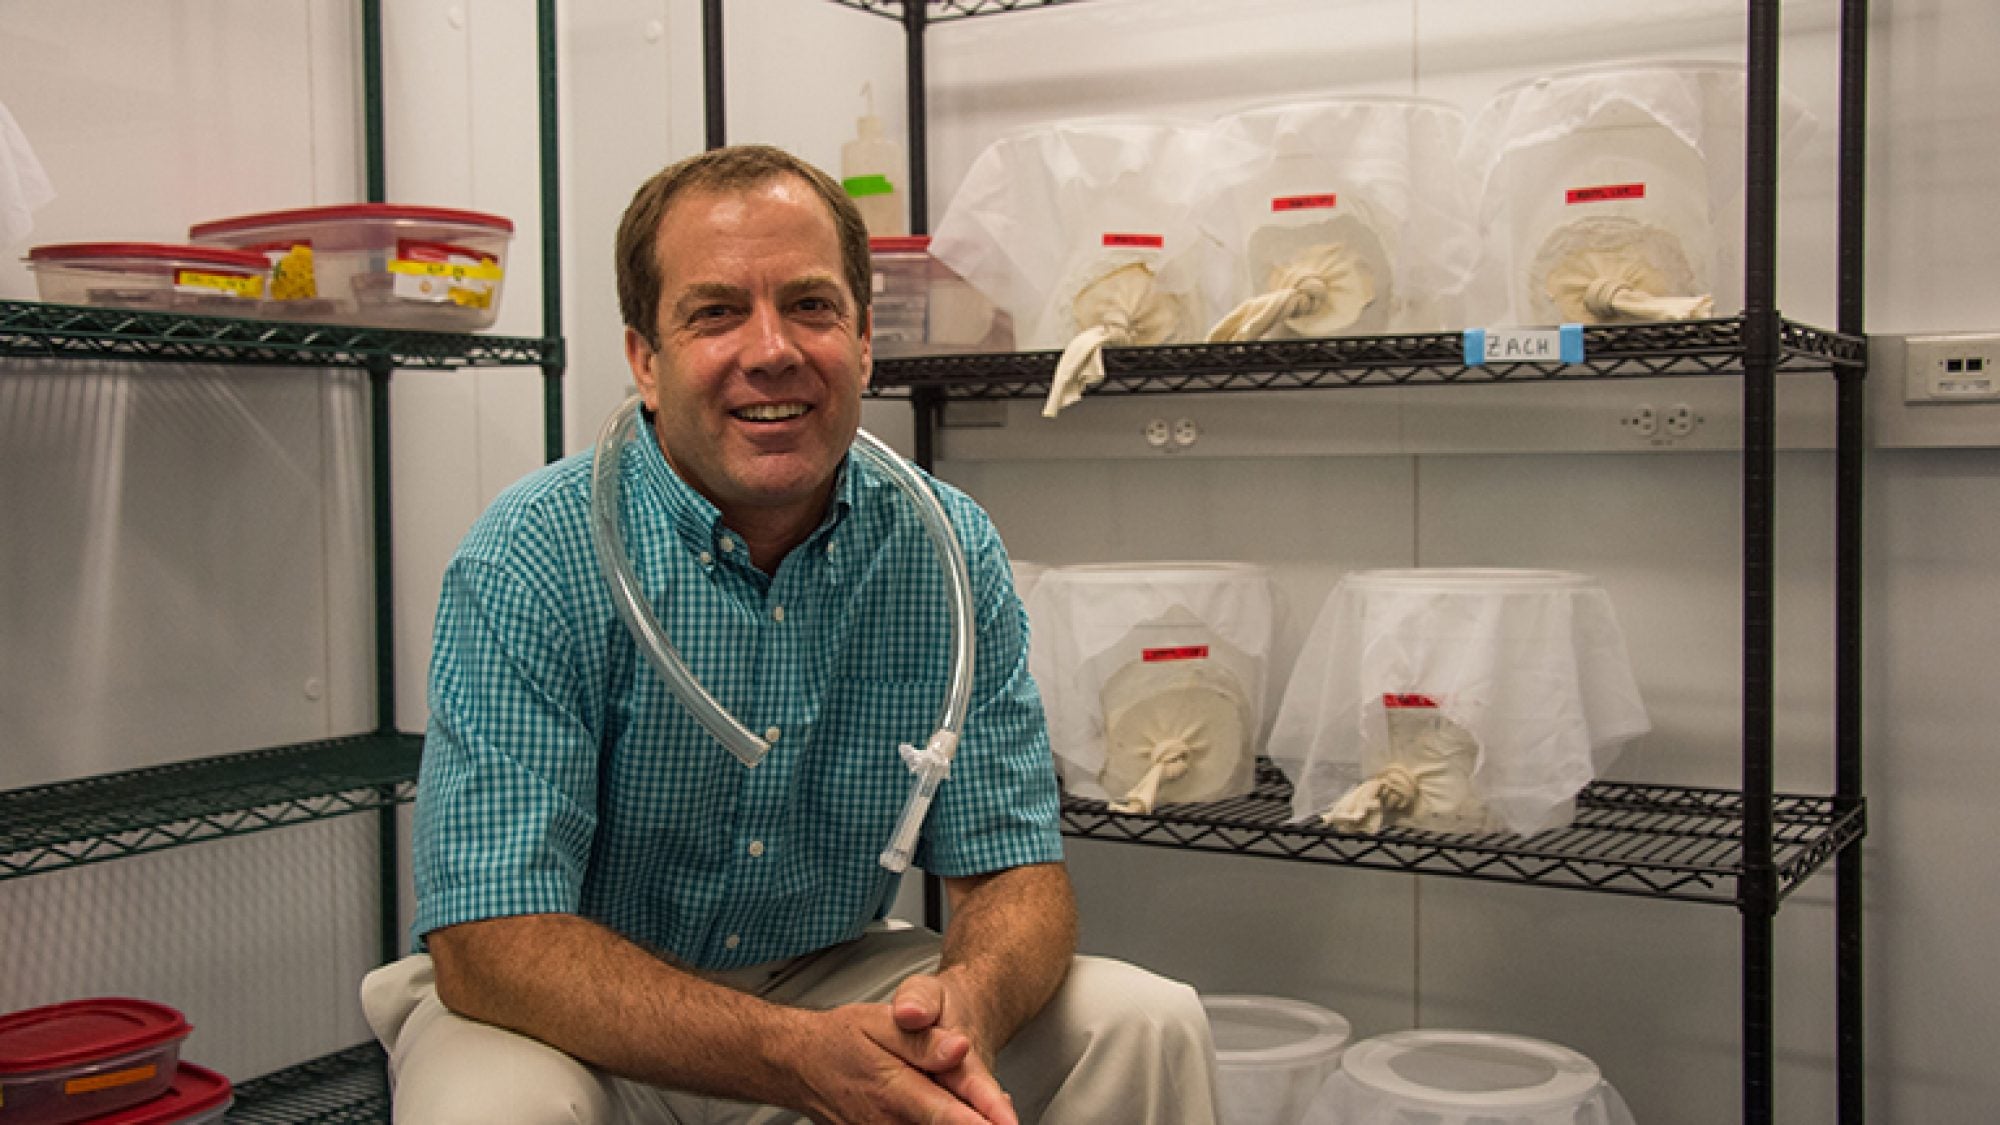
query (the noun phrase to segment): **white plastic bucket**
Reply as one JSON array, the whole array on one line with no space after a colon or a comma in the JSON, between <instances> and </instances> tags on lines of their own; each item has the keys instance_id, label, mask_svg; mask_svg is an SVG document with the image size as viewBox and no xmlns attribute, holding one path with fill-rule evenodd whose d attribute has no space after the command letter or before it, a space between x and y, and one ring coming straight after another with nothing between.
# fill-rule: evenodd
<instances>
[{"instance_id":1,"label":"white plastic bucket","mask_svg":"<svg viewBox=\"0 0 2000 1125\"><path fill-rule=\"evenodd\" d=\"M1592 1060L1564 1046L1520 1036L1457 1030L1409 1030L1375 1037L1348 1046L1335 1073L1325 1082L1301 1120L1308 1125L1634 1125L1629 1109Z\"/></svg>"},{"instance_id":2,"label":"white plastic bucket","mask_svg":"<svg viewBox=\"0 0 2000 1125\"><path fill-rule=\"evenodd\" d=\"M1464 158L1480 201L1479 217L1486 236L1477 314L1516 324L1597 323L1737 314L1741 307L1746 70L1736 63L1661 62L1569 70L1514 84L1498 92L1468 128ZM1662 300L1649 312L1637 301L1616 309L1586 294L1593 285L1622 285ZM1782 101L1780 151L1801 142L1811 121L1794 100Z\"/></svg>"},{"instance_id":3,"label":"white plastic bucket","mask_svg":"<svg viewBox=\"0 0 2000 1125\"><path fill-rule=\"evenodd\" d=\"M1256 995L1206 995L1202 996L1216 1050L1220 1125L1297 1125L1318 1090L1337 1066L1351 1031L1348 1021L1332 1011L1296 999Z\"/></svg>"},{"instance_id":4,"label":"white plastic bucket","mask_svg":"<svg viewBox=\"0 0 2000 1125\"><path fill-rule=\"evenodd\" d=\"M1132 344L1159 344L1197 339L1203 330L1198 291L1198 260L1203 247L1191 213L1194 187L1211 160L1212 136L1203 124L1175 119L1124 116L1064 120L1020 129L993 143L978 157L950 201L930 244L931 253L1012 317L1021 347L1061 348L1090 326L1086 292L1121 269L1138 266L1151 276L1145 315L1133 327Z\"/></svg>"},{"instance_id":5,"label":"white plastic bucket","mask_svg":"<svg viewBox=\"0 0 2000 1125\"><path fill-rule=\"evenodd\" d=\"M1218 119L1214 127L1225 147L1255 153L1245 164L1218 168L1196 210L1203 230L1220 245L1203 278L1213 323L1251 299L1271 293L1308 258L1331 247L1337 276L1315 278L1333 291L1294 305L1295 313L1275 322L1260 338L1428 331L1462 326L1462 299L1479 251L1471 192L1458 157L1465 124L1460 110L1443 102L1397 97L1333 97L1258 105Z\"/></svg>"},{"instance_id":6,"label":"white plastic bucket","mask_svg":"<svg viewBox=\"0 0 2000 1125\"><path fill-rule=\"evenodd\" d=\"M1566 571L1486 569L1369 570L1344 576L1327 598L1299 655L1272 729L1267 751L1294 783L1294 814L1315 818L1340 804L1351 816L1354 802L1414 782L1418 798L1402 812L1384 795L1379 826L1407 825L1431 830L1537 832L1569 823L1574 796L1613 762L1626 743L1651 729L1608 595L1588 576ZM1366 822L1336 825L1374 831Z\"/></svg>"},{"instance_id":7,"label":"white plastic bucket","mask_svg":"<svg viewBox=\"0 0 2000 1125\"><path fill-rule=\"evenodd\" d=\"M1181 562L1169 563L1060 566L1045 570L1027 597L1034 632L1030 666L1043 695L1059 769L1068 791L1089 798L1124 802L1154 774L1149 804L1214 800L1250 792L1264 711L1266 668L1273 630L1273 589L1267 568L1243 563ZM1183 768L1154 773L1173 755Z\"/></svg>"}]
</instances>

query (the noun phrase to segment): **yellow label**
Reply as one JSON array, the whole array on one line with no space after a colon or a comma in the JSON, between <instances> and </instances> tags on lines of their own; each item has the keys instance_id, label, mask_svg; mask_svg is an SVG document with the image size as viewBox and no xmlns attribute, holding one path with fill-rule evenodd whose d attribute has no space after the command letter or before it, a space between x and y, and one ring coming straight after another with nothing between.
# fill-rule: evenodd
<instances>
[{"instance_id":1,"label":"yellow label","mask_svg":"<svg viewBox=\"0 0 2000 1125\"><path fill-rule=\"evenodd\" d=\"M477 309L486 309L492 307L492 290L484 288L478 289L454 287L449 290L448 295L451 302L462 307Z\"/></svg>"},{"instance_id":2,"label":"yellow label","mask_svg":"<svg viewBox=\"0 0 2000 1125\"><path fill-rule=\"evenodd\" d=\"M491 261L474 263L437 262L398 258L390 261L387 267L390 272L402 275L446 278L452 280L471 280L500 281L503 276L503 269L496 263Z\"/></svg>"},{"instance_id":3,"label":"yellow label","mask_svg":"<svg viewBox=\"0 0 2000 1125\"><path fill-rule=\"evenodd\" d=\"M157 1074L157 1067L151 1064L67 1081L64 1085L65 1094L74 1095L138 1083L151 1079Z\"/></svg>"},{"instance_id":4,"label":"yellow label","mask_svg":"<svg viewBox=\"0 0 2000 1125\"><path fill-rule=\"evenodd\" d=\"M256 276L210 273L188 269L176 270L175 281L176 287L206 289L226 293L245 298L259 298L263 295L264 278Z\"/></svg>"}]
</instances>

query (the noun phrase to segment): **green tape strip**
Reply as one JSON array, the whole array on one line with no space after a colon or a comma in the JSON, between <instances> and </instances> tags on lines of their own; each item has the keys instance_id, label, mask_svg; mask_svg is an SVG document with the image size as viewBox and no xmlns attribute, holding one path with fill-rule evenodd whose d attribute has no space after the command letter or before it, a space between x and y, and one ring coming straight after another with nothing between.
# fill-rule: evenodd
<instances>
[{"instance_id":1,"label":"green tape strip","mask_svg":"<svg viewBox=\"0 0 2000 1125\"><path fill-rule=\"evenodd\" d=\"M895 190L888 177L878 174L845 178L841 183L846 194L852 198L892 194Z\"/></svg>"}]
</instances>

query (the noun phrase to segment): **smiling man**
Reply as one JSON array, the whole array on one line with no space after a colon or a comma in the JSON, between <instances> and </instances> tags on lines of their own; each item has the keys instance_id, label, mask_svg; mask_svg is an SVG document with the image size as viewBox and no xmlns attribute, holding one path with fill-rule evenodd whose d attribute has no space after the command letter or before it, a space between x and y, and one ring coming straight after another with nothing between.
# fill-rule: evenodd
<instances>
[{"instance_id":1,"label":"smiling man","mask_svg":"<svg viewBox=\"0 0 2000 1125\"><path fill-rule=\"evenodd\" d=\"M625 349L651 438L622 449L617 514L641 584L694 676L772 749L751 769L708 736L646 663L615 612L590 549L589 453L544 468L505 492L471 530L446 573L438 614L414 844L419 952L368 976L363 1007L391 1056L396 1120L424 1125L631 1122L1207 1123L1213 1121L1213 1051L1193 990L1115 961L1075 956L1076 914L1057 829L1057 789L1039 697L1027 670L1027 625L996 530L969 497L932 480L968 557L977 632L972 704L952 769L925 823L916 862L944 879L951 915L944 935L883 922L899 878L878 865L909 785L897 745L924 740L947 686L947 583L914 507L871 462L849 455L871 366L868 241L856 210L826 175L774 148L717 149L665 169L638 190L621 223L616 254Z\"/></svg>"}]
</instances>

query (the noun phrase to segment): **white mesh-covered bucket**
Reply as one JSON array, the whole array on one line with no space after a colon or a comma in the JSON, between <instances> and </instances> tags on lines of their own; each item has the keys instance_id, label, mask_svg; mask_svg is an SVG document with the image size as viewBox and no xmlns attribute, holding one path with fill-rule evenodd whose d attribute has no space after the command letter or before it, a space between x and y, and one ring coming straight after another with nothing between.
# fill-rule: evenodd
<instances>
[{"instance_id":1,"label":"white mesh-covered bucket","mask_svg":"<svg viewBox=\"0 0 2000 1125\"><path fill-rule=\"evenodd\" d=\"M1544 76L1502 89L1477 116L1467 132L1464 160L1475 183L1486 242L1478 287L1485 317L1521 324L1606 323L1736 314L1741 307L1745 106L1747 88L1744 67L1736 63L1665 62L1585 68ZM1782 99L1779 149L1784 153L1810 135L1810 119L1794 99Z\"/></svg>"},{"instance_id":2,"label":"white mesh-covered bucket","mask_svg":"<svg viewBox=\"0 0 2000 1125\"><path fill-rule=\"evenodd\" d=\"M1297 999L1257 995L1202 995L1215 1047L1221 1125L1298 1125L1309 1103L1337 1066L1351 1031L1348 1020L1329 1010Z\"/></svg>"},{"instance_id":3,"label":"white mesh-covered bucket","mask_svg":"<svg viewBox=\"0 0 2000 1125\"><path fill-rule=\"evenodd\" d=\"M1411 98L1332 97L1255 106L1218 119L1214 130L1234 148L1255 153L1245 164L1217 167L1196 210L1204 232L1218 244L1203 278L1211 314L1211 340L1269 339L1438 330L1463 325L1462 299L1479 251L1471 194L1458 157L1465 123L1459 110L1444 103Z\"/></svg>"},{"instance_id":4,"label":"white mesh-covered bucket","mask_svg":"<svg viewBox=\"0 0 2000 1125\"><path fill-rule=\"evenodd\" d=\"M1105 117L1058 121L1017 130L994 142L977 158L951 200L931 240L931 253L1014 317L1021 347L1060 348L1088 324L1079 321L1079 296L1101 279L1131 265L1150 275L1149 316L1137 343L1162 343L1197 339L1202 328L1196 296L1198 240L1192 218L1193 187L1209 160L1210 133L1203 124L1169 118Z\"/></svg>"},{"instance_id":5,"label":"white mesh-covered bucket","mask_svg":"<svg viewBox=\"0 0 2000 1125\"><path fill-rule=\"evenodd\" d=\"M1528 834L1569 823L1575 795L1614 761L1625 744L1651 729L1609 597L1590 577L1566 571L1483 569L1370 570L1344 576L1327 598L1296 661L1273 727L1267 752L1294 782L1294 812L1352 831L1400 825L1443 831L1505 831Z\"/></svg>"},{"instance_id":6,"label":"white mesh-covered bucket","mask_svg":"<svg viewBox=\"0 0 2000 1125\"><path fill-rule=\"evenodd\" d=\"M1629 1109L1592 1060L1568 1048L1528 1037L1459 1030L1410 1030L1375 1037L1351 1044L1300 1120L1305 1125L1634 1125Z\"/></svg>"},{"instance_id":7,"label":"white mesh-covered bucket","mask_svg":"<svg viewBox=\"0 0 2000 1125\"><path fill-rule=\"evenodd\" d=\"M1118 802L1141 812L1163 803L1213 800L1249 792L1252 786L1273 628L1273 589L1267 569L1252 564L1187 562L1053 567L1043 572L1027 599L1035 639L1029 660L1047 710L1052 743L1065 787L1080 796Z\"/></svg>"}]
</instances>

